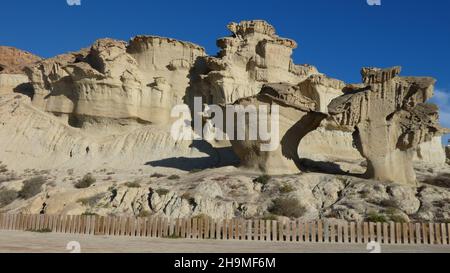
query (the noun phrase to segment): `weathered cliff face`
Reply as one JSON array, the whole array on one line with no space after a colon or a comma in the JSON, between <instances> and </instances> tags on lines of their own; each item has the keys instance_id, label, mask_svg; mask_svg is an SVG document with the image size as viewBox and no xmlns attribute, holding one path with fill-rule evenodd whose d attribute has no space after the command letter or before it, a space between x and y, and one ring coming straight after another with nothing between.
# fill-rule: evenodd
<instances>
[{"instance_id":1,"label":"weathered cliff face","mask_svg":"<svg viewBox=\"0 0 450 273\"><path fill-rule=\"evenodd\" d=\"M209 73L202 76L203 80L203 85L200 92L205 96L209 103L234 103L237 99L253 96L258 94L264 84L269 83L283 82L293 84L297 84L306 79L308 76L319 73L315 67L307 65L295 65L291 58L292 52L297 46L295 41L277 36L274 27L264 21L244 21L240 23L232 23L228 25L228 29L232 32L232 36L219 39L216 44L221 49L217 57L206 57L204 61L208 69Z\"/></svg>"},{"instance_id":2,"label":"weathered cliff face","mask_svg":"<svg viewBox=\"0 0 450 273\"><path fill-rule=\"evenodd\" d=\"M342 129L355 130L354 134L358 149L368 162L367 176L379 180L406 184L415 183L416 178L412 163L413 156L419 144L429 141L434 137L442 134L443 130L438 124L438 110L436 106L425 102L433 95L434 78L399 77L400 67L395 67L390 69L362 68L363 85L349 86L346 94L333 100L329 106L329 112L335 121Z\"/></svg>"},{"instance_id":3,"label":"weathered cliff face","mask_svg":"<svg viewBox=\"0 0 450 273\"><path fill-rule=\"evenodd\" d=\"M4 46L0 46L0 74L24 74L23 70L26 66L41 60L41 58L32 54L28 52L11 47Z\"/></svg>"},{"instance_id":4,"label":"weathered cliff face","mask_svg":"<svg viewBox=\"0 0 450 273\"><path fill-rule=\"evenodd\" d=\"M25 74L23 70L26 66L38 61L42 59L28 52L23 51L15 48L10 47L0 46L0 94L7 94L15 92L25 93L29 93L31 92L28 78Z\"/></svg>"},{"instance_id":5,"label":"weathered cliff face","mask_svg":"<svg viewBox=\"0 0 450 273\"><path fill-rule=\"evenodd\" d=\"M417 151L414 156L414 161L417 162L424 163L432 165L441 165L446 163L446 158L445 149L442 143L442 137L438 136L439 137L433 137L430 141L422 143L418 146Z\"/></svg>"},{"instance_id":6,"label":"weathered cliff face","mask_svg":"<svg viewBox=\"0 0 450 273\"><path fill-rule=\"evenodd\" d=\"M33 97L33 105L43 110L65 118L72 126L81 127L86 123L97 122L110 119L122 119L135 120L139 122L167 125L172 107L182 103L184 95L189 85L189 73L197 57L204 54L203 49L197 46L165 38L140 36L133 39L128 46L125 42L108 39L98 40L91 48L45 60L26 70L33 84L35 93Z\"/></svg>"},{"instance_id":7,"label":"weathered cliff face","mask_svg":"<svg viewBox=\"0 0 450 273\"><path fill-rule=\"evenodd\" d=\"M191 86L190 83L193 77L197 74L196 70L200 69L197 64L198 58L206 55L204 48L188 42L184 42L172 39L153 36L137 36L131 40L127 48L127 53L136 60L137 66L143 77L143 92L150 95L151 104L148 108L148 114L153 120L161 125L167 125L169 120L171 109L176 105L182 104L192 99L189 95ZM143 104L142 108L146 108Z\"/></svg>"}]
</instances>

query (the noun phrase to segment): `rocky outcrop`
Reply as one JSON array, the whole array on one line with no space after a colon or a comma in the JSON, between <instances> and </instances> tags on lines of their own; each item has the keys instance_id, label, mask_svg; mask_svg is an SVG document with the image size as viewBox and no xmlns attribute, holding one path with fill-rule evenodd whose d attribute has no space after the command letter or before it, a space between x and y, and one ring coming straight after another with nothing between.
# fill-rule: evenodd
<instances>
[{"instance_id":1,"label":"rocky outcrop","mask_svg":"<svg viewBox=\"0 0 450 273\"><path fill-rule=\"evenodd\" d=\"M434 165L441 165L446 163L446 159L445 148L442 144L442 137L438 136L431 139L431 141L425 142L419 145L417 149L417 153L414 154L414 162L420 162L425 164Z\"/></svg>"},{"instance_id":2,"label":"rocky outcrop","mask_svg":"<svg viewBox=\"0 0 450 273\"><path fill-rule=\"evenodd\" d=\"M269 216L273 217L284 218L284 213L292 209L280 210L276 216L270 213L273 200L280 199L297 199L303 214L299 214L298 219L305 221L332 219L352 221L438 222L447 222L450 217L450 192L448 187L422 184L418 187L385 183L348 176L340 176L315 173L306 173L298 175L273 176L265 185L255 182L255 176L234 168L224 168L217 170L207 170L203 172L183 175L179 180L172 182L166 178L150 178L146 175L136 176L131 188L122 174L117 173L112 179L102 180L105 174L95 173L98 182L86 189L74 189L69 180L64 179L64 187L51 184L53 173L48 174L48 182L42 188L42 192L29 200L17 200L0 210L21 213L37 213L77 215L87 213L105 216L109 215L120 216L160 216L176 219L187 217L209 217L217 219L240 217L256 219ZM20 190L23 181L16 181L6 187L11 190Z\"/></svg>"},{"instance_id":3,"label":"rocky outcrop","mask_svg":"<svg viewBox=\"0 0 450 273\"><path fill-rule=\"evenodd\" d=\"M0 74L24 74L23 70L26 66L41 60L41 58L34 55L28 52L24 51L11 47L4 46L0 46Z\"/></svg>"},{"instance_id":4,"label":"rocky outcrop","mask_svg":"<svg viewBox=\"0 0 450 273\"><path fill-rule=\"evenodd\" d=\"M152 103L147 107L141 106L142 110L148 108L149 113L145 113L147 120L162 125L166 125L170 124L170 112L175 105L179 105L187 103L192 100L191 93L191 82L202 68L198 63L199 58L206 55L204 48L194 44L173 39L154 36L137 36L130 41L127 47L127 52L137 63L137 69L141 72L144 87L143 92L152 96L146 100Z\"/></svg>"},{"instance_id":5,"label":"rocky outcrop","mask_svg":"<svg viewBox=\"0 0 450 273\"><path fill-rule=\"evenodd\" d=\"M234 104L244 107L256 107L257 111L257 120L249 119L240 124L236 124L236 131L247 132L252 129L255 131L258 126L266 126L260 117L266 115L267 123L267 128L271 128L272 132L276 131L269 141L260 135L255 138L251 139L247 133L246 138L240 139L233 136L231 143L234 151L240 159L243 167L259 170L269 174L290 174L299 172L299 157L297 151L299 145L302 138L310 132L316 129L327 115L315 110L320 109L319 102L313 99L307 89L303 89L302 85L292 85L284 83L282 84L268 84L264 86L259 94L255 96L239 100ZM264 151L263 146L270 142L274 149ZM269 107L276 105L279 107L279 111L275 112ZM262 107L266 107L267 111L261 111ZM272 115L277 115L274 119ZM279 124L274 124L275 120Z\"/></svg>"},{"instance_id":6,"label":"rocky outcrop","mask_svg":"<svg viewBox=\"0 0 450 273\"><path fill-rule=\"evenodd\" d=\"M97 124L91 128L79 129L68 125L66 120L58 119L51 113L47 113L35 107L27 96L18 94L0 95L0 159L13 170L34 169L58 169L63 170L72 169L89 171L106 166L125 170L140 169L149 166L179 168L188 170L195 168L214 167L222 160L226 160L225 155L209 146L193 145L193 141L178 141L173 139L169 133L154 125L126 126L124 121L101 125ZM170 164L171 160L177 163ZM115 127L127 127L125 129Z\"/></svg>"},{"instance_id":7,"label":"rocky outcrop","mask_svg":"<svg viewBox=\"0 0 450 273\"><path fill-rule=\"evenodd\" d=\"M232 32L232 36L219 39L216 44L221 49L217 56L203 58L208 72L202 76L202 82L197 91L205 97L210 104L233 103L241 98L250 97L258 94L264 84L282 82L293 84L297 84L311 75L319 74L315 67L307 65L295 65L291 59L292 51L297 47L297 43L293 40L282 38L276 35L274 27L264 21L244 21L240 23L230 23L227 28Z\"/></svg>"},{"instance_id":8,"label":"rocky outcrop","mask_svg":"<svg viewBox=\"0 0 450 273\"><path fill-rule=\"evenodd\" d=\"M204 55L204 50L198 46L166 38L139 36L127 43L110 39L98 40L91 48L45 60L26 70L33 84L34 90L33 105L43 110L65 118L73 127L81 127L88 123L112 119L122 119L135 120L139 122L167 125L172 107L182 103L189 84L189 73L198 56Z\"/></svg>"},{"instance_id":9,"label":"rocky outcrop","mask_svg":"<svg viewBox=\"0 0 450 273\"><path fill-rule=\"evenodd\" d=\"M0 46L0 94L7 94L15 92L24 93L30 94L32 92L28 77L25 74L23 70L26 66L36 62L40 60L40 58L30 53L14 48L10 47Z\"/></svg>"},{"instance_id":10,"label":"rocky outcrop","mask_svg":"<svg viewBox=\"0 0 450 273\"><path fill-rule=\"evenodd\" d=\"M434 105L425 102L432 97L435 80L431 78L407 77L399 77L400 66L387 69L363 68L362 73L364 84L360 85L351 85L346 88L346 94L333 100L328 107L330 115L340 129L354 132L355 141L360 152L368 160L367 177L383 181L388 181L405 184L416 183L416 178L412 163L413 155L419 144L429 141L434 137L442 135L443 130L438 124L438 108Z\"/></svg>"}]
</instances>

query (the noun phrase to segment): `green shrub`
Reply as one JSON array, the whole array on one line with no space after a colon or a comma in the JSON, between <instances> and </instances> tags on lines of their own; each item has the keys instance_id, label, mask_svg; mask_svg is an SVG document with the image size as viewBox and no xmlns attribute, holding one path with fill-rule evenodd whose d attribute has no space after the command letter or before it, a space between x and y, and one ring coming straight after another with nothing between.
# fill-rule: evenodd
<instances>
[{"instance_id":1,"label":"green shrub","mask_svg":"<svg viewBox=\"0 0 450 273\"><path fill-rule=\"evenodd\" d=\"M3 207L8 205L18 198L18 192L17 192L13 190L8 190L4 189L0 191L0 207Z\"/></svg>"},{"instance_id":2,"label":"green shrub","mask_svg":"<svg viewBox=\"0 0 450 273\"><path fill-rule=\"evenodd\" d=\"M388 221L387 217L383 214L380 214L375 212L371 212L367 215L366 220L366 221L376 223L383 223L388 222Z\"/></svg>"},{"instance_id":3,"label":"green shrub","mask_svg":"<svg viewBox=\"0 0 450 273\"><path fill-rule=\"evenodd\" d=\"M258 177L253 180L254 183L259 183L263 185L265 185L270 181L271 177L267 175L263 175Z\"/></svg>"},{"instance_id":4,"label":"green shrub","mask_svg":"<svg viewBox=\"0 0 450 273\"><path fill-rule=\"evenodd\" d=\"M20 190L18 194L20 198L27 199L34 197L42 191L42 185L46 184L46 179L42 176L38 176L24 181L22 189Z\"/></svg>"},{"instance_id":5,"label":"green shrub","mask_svg":"<svg viewBox=\"0 0 450 273\"><path fill-rule=\"evenodd\" d=\"M396 201L389 199L385 200L383 200L380 202L380 206L388 208L396 208L398 206Z\"/></svg>"},{"instance_id":6,"label":"green shrub","mask_svg":"<svg viewBox=\"0 0 450 273\"><path fill-rule=\"evenodd\" d=\"M176 180L180 179L180 176L176 175L172 175L167 178L169 180Z\"/></svg>"},{"instance_id":7,"label":"green shrub","mask_svg":"<svg viewBox=\"0 0 450 273\"><path fill-rule=\"evenodd\" d=\"M163 196L168 194L170 191L167 189L161 188L154 191L160 196Z\"/></svg>"},{"instance_id":8,"label":"green shrub","mask_svg":"<svg viewBox=\"0 0 450 273\"><path fill-rule=\"evenodd\" d=\"M270 221L275 221L277 220L277 216L272 214L266 214L260 219Z\"/></svg>"},{"instance_id":9,"label":"green shrub","mask_svg":"<svg viewBox=\"0 0 450 273\"><path fill-rule=\"evenodd\" d=\"M188 172L192 173L198 173L202 171L202 169L193 169Z\"/></svg>"},{"instance_id":10,"label":"green shrub","mask_svg":"<svg viewBox=\"0 0 450 273\"><path fill-rule=\"evenodd\" d=\"M125 183L125 186L129 188L140 188L141 186L139 182L133 181L135 182L129 182Z\"/></svg>"},{"instance_id":11,"label":"green shrub","mask_svg":"<svg viewBox=\"0 0 450 273\"><path fill-rule=\"evenodd\" d=\"M82 212L82 216L97 216L98 214L92 212L86 211L83 213Z\"/></svg>"},{"instance_id":12,"label":"green shrub","mask_svg":"<svg viewBox=\"0 0 450 273\"><path fill-rule=\"evenodd\" d=\"M280 193L285 194L285 193L289 193L295 191L295 188L291 185L289 184L286 184L282 185L279 189Z\"/></svg>"},{"instance_id":13,"label":"green shrub","mask_svg":"<svg viewBox=\"0 0 450 273\"><path fill-rule=\"evenodd\" d=\"M143 218L147 218L151 216L153 214L150 212L145 210L141 210L138 215L138 217Z\"/></svg>"},{"instance_id":14,"label":"green shrub","mask_svg":"<svg viewBox=\"0 0 450 273\"><path fill-rule=\"evenodd\" d=\"M399 223L404 223L408 222L407 219L406 220L403 216L396 214L394 215L390 215L389 217L392 222Z\"/></svg>"},{"instance_id":15,"label":"green shrub","mask_svg":"<svg viewBox=\"0 0 450 273\"><path fill-rule=\"evenodd\" d=\"M78 202L85 206L89 206L92 207L96 205L100 200L104 198L105 194L98 194L96 195L91 197L78 199L77 202Z\"/></svg>"},{"instance_id":16,"label":"green shrub","mask_svg":"<svg viewBox=\"0 0 450 273\"><path fill-rule=\"evenodd\" d=\"M0 165L0 173L4 173L8 172L8 169L6 165Z\"/></svg>"},{"instance_id":17,"label":"green shrub","mask_svg":"<svg viewBox=\"0 0 450 273\"><path fill-rule=\"evenodd\" d=\"M31 229L26 230L26 231L31 232L44 233L48 233L52 232L52 229L48 228L43 228L45 229L39 229L35 230Z\"/></svg>"},{"instance_id":18,"label":"green shrub","mask_svg":"<svg viewBox=\"0 0 450 273\"><path fill-rule=\"evenodd\" d=\"M75 186L75 188L80 189L87 188L94 184L96 181L92 174L87 174L73 186Z\"/></svg>"},{"instance_id":19,"label":"green shrub","mask_svg":"<svg viewBox=\"0 0 450 273\"><path fill-rule=\"evenodd\" d=\"M306 211L306 210L300 203L298 199L292 198L277 198L273 200L273 204L269 207L268 211L273 214L278 215L284 216L292 218L298 218L302 216L303 216Z\"/></svg>"},{"instance_id":20,"label":"green shrub","mask_svg":"<svg viewBox=\"0 0 450 273\"><path fill-rule=\"evenodd\" d=\"M182 238L178 235L173 234L166 236L163 236L163 238L168 239L180 239Z\"/></svg>"},{"instance_id":21,"label":"green shrub","mask_svg":"<svg viewBox=\"0 0 450 273\"><path fill-rule=\"evenodd\" d=\"M155 173L150 176L152 178L161 178L166 176L164 175L159 173Z\"/></svg>"}]
</instances>

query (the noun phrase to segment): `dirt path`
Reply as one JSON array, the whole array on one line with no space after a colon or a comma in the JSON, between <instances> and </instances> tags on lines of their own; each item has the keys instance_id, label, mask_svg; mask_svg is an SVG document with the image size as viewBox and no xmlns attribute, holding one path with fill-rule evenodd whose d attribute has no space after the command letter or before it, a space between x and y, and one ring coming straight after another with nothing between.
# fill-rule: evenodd
<instances>
[{"instance_id":1,"label":"dirt path","mask_svg":"<svg viewBox=\"0 0 450 273\"><path fill-rule=\"evenodd\" d=\"M325 252L329 253L342 252L358 252L367 253L366 246L359 244L339 245L341 244L319 244L260 242L236 241L196 240L136 238L135 237L117 237L74 235L50 233L14 232L6 231L0 231L0 252L28 252L39 253L46 252L69 253L66 249L67 244L71 241L76 241L80 243L81 248L81 252L107 252L158 253L168 253L172 252L183 253L304 253L317 252L321 253ZM393 246L382 246L382 252L437 252L450 253L450 246L425 246L395 245Z\"/></svg>"}]
</instances>

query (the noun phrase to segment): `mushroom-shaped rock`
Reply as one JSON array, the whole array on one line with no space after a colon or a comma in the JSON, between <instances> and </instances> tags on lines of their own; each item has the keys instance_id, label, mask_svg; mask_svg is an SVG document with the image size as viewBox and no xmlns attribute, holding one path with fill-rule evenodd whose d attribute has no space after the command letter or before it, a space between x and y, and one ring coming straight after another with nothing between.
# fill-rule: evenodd
<instances>
[{"instance_id":1,"label":"mushroom-shaped rock","mask_svg":"<svg viewBox=\"0 0 450 273\"><path fill-rule=\"evenodd\" d=\"M278 84L265 84L258 95L238 100L235 105L243 106L246 109L253 107L257 112L257 119L253 121L250 117L241 124L236 124L235 131L240 132L245 132L245 139L240 140L235 137L231 142L234 151L240 159L242 167L259 170L268 174L293 174L299 172L299 157L297 152L297 148L302 138L307 134L318 127L323 119L327 116L325 113L316 112L317 106L317 102L302 93L302 89L298 86L284 83ZM255 140L249 137L249 130L257 128L260 129L262 125L265 128L269 128L271 140L262 139L260 134ZM263 150L264 145L268 145L274 149ZM277 106L279 111L275 111L270 106ZM269 111L265 111L261 109L269 109ZM267 119L267 126L264 124ZM266 118L263 117L267 114Z\"/></svg>"},{"instance_id":2,"label":"mushroom-shaped rock","mask_svg":"<svg viewBox=\"0 0 450 273\"><path fill-rule=\"evenodd\" d=\"M427 77L399 77L400 67L387 68L389 69L363 68L362 73L364 84L347 86L345 94L333 100L328 107L331 117L340 129L353 131L354 140L359 151L368 161L366 176L370 178L404 184L416 184L416 177L413 167L413 156L419 144L430 140L436 136L442 135L444 131L438 124L438 107L425 102L432 97L435 79Z\"/></svg>"}]
</instances>

